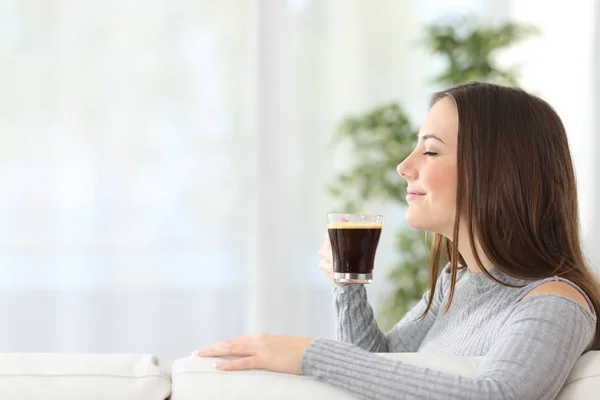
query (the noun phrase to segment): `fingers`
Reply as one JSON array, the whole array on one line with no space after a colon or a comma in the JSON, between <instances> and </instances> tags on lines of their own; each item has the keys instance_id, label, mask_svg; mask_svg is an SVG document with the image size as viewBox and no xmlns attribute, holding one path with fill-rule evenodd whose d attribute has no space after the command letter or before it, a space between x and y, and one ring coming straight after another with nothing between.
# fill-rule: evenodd
<instances>
[{"instance_id":1,"label":"fingers","mask_svg":"<svg viewBox=\"0 0 600 400\"><path fill-rule=\"evenodd\" d=\"M332 261L332 254L331 250L327 251L328 250L322 247L319 251L318 254L321 259L322 260L330 262Z\"/></svg>"},{"instance_id":2,"label":"fingers","mask_svg":"<svg viewBox=\"0 0 600 400\"><path fill-rule=\"evenodd\" d=\"M324 242L322 246L318 251L318 255L320 259L319 268L324 271L330 280L333 280L333 257L330 239L328 234L329 233L325 232L324 237Z\"/></svg>"},{"instance_id":3,"label":"fingers","mask_svg":"<svg viewBox=\"0 0 600 400\"><path fill-rule=\"evenodd\" d=\"M319 267L327 276L330 280L333 280L333 268L331 263L325 263L321 262L319 265Z\"/></svg>"},{"instance_id":4,"label":"fingers","mask_svg":"<svg viewBox=\"0 0 600 400\"><path fill-rule=\"evenodd\" d=\"M320 249L319 248L318 254L320 258L330 261L332 260L332 249L330 240L328 234L326 233L324 237L324 242Z\"/></svg>"},{"instance_id":5,"label":"fingers","mask_svg":"<svg viewBox=\"0 0 600 400\"><path fill-rule=\"evenodd\" d=\"M233 339L221 342L204 349L195 350L194 354L203 357L221 357L234 356L243 357L252 355L252 341L245 337L240 337L242 338Z\"/></svg>"},{"instance_id":6,"label":"fingers","mask_svg":"<svg viewBox=\"0 0 600 400\"><path fill-rule=\"evenodd\" d=\"M331 271L333 271L333 265L331 261L328 261L321 259L319 263L319 268L326 272Z\"/></svg>"},{"instance_id":7,"label":"fingers","mask_svg":"<svg viewBox=\"0 0 600 400\"><path fill-rule=\"evenodd\" d=\"M259 358L254 356L248 357L241 358L234 360L216 363L215 367L220 370L227 371L247 370L254 369L262 369L259 364Z\"/></svg>"},{"instance_id":8,"label":"fingers","mask_svg":"<svg viewBox=\"0 0 600 400\"><path fill-rule=\"evenodd\" d=\"M331 272L321 267L320 269L324 271L327 276L330 280L333 280L333 276Z\"/></svg>"},{"instance_id":9,"label":"fingers","mask_svg":"<svg viewBox=\"0 0 600 400\"><path fill-rule=\"evenodd\" d=\"M331 249L331 241L328 233L326 232L325 231L324 238L324 243L323 247L325 247Z\"/></svg>"}]
</instances>

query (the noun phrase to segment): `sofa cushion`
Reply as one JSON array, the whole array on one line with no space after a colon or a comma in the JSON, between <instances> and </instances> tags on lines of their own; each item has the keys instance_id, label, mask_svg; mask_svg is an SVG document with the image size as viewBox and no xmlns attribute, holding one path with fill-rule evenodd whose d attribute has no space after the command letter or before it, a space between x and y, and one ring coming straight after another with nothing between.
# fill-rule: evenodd
<instances>
[{"instance_id":1,"label":"sofa cushion","mask_svg":"<svg viewBox=\"0 0 600 400\"><path fill-rule=\"evenodd\" d=\"M566 381L561 391L556 399L560 400L585 399L598 398L600 391L600 351L590 351L579 358Z\"/></svg>"},{"instance_id":2,"label":"sofa cushion","mask_svg":"<svg viewBox=\"0 0 600 400\"><path fill-rule=\"evenodd\" d=\"M122 399L163 400L170 395L170 380L168 375L160 371L158 359L151 355L101 354L32 354L0 353L0 399L23 400L114 400Z\"/></svg>"},{"instance_id":3,"label":"sofa cushion","mask_svg":"<svg viewBox=\"0 0 600 400\"><path fill-rule=\"evenodd\" d=\"M332 400L347 400L356 399L352 394L309 377L281 374L264 371L248 371L226 372L215 369L213 365L219 359L192 357L176 360L172 369L172 400L210 400L291 399L324 398ZM580 358L573 369L557 399L562 400L578 400L586 398L595 398L600 391L600 350L587 353ZM383 353L378 355L386 358L429 369L466 377L475 377L481 357L466 357L427 353Z\"/></svg>"},{"instance_id":4,"label":"sofa cushion","mask_svg":"<svg viewBox=\"0 0 600 400\"><path fill-rule=\"evenodd\" d=\"M282 399L291 400L322 399L339 400L354 400L354 397L341 390L308 377L283 374L257 370L228 372L217 370L213 366L217 359L192 357L176 360L172 368L172 391L171 400L211 400L215 399L224 400L247 400L251 399L260 400Z\"/></svg>"},{"instance_id":5,"label":"sofa cushion","mask_svg":"<svg viewBox=\"0 0 600 400\"><path fill-rule=\"evenodd\" d=\"M214 363L220 359L208 358L192 357L176 360L172 368L172 400L214 400L255 399L268 400L272 399L301 400L310 399L353 400L357 398L350 393L321 382L310 377L282 374L259 370L230 372L220 371L214 368ZM474 374L477 364L473 359L458 356L417 353L399 353L395 354L378 354L383 357L395 359L419 366L428 367L435 365L437 370L465 375Z\"/></svg>"}]
</instances>

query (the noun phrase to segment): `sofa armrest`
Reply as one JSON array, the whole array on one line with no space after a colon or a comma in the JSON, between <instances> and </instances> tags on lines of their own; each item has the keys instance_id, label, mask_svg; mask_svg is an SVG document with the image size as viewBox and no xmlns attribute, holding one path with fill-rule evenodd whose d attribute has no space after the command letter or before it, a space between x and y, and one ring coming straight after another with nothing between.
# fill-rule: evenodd
<instances>
[{"instance_id":1,"label":"sofa armrest","mask_svg":"<svg viewBox=\"0 0 600 400\"><path fill-rule=\"evenodd\" d=\"M0 355L0 399L21 400L113 400L117 399L140 400L163 400L169 397L171 387L169 376L160 370L158 359L153 355L103 354L30 354L6 353Z\"/></svg>"}]
</instances>

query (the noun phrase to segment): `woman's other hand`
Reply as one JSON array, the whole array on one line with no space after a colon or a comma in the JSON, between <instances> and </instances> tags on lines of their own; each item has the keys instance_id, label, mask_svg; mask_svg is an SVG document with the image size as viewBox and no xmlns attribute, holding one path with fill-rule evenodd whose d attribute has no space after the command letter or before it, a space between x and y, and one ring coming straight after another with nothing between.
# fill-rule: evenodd
<instances>
[{"instance_id":1,"label":"woman's other hand","mask_svg":"<svg viewBox=\"0 0 600 400\"><path fill-rule=\"evenodd\" d=\"M242 337L221 342L204 349L197 350L192 354L202 357L241 357L236 359L217 363L215 368L226 371L258 369L297 375L301 374L301 361L306 349L313 339L287 336L277 336L265 334Z\"/></svg>"}]
</instances>

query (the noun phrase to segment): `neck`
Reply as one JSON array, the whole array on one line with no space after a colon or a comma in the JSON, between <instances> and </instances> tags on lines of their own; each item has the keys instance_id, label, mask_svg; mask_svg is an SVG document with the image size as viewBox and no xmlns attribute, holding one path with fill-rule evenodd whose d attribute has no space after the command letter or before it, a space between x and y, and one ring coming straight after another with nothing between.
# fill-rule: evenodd
<instances>
[{"instance_id":1,"label":"neck","mask_svg":"<svg viewBox=\"0 0 600 400\"><path fill-rule=\"evenodd\" d=\"M482 272L476 260L475 254L470 244L467 227L461 224L459 232L459 241L458 250L465 262L468 269L471 273L482 273ZM477 250L477 254L484 268L489 271L495 267L483 251L479 243L479 240L475 236L475 249Z\"/></svg>"}]
</instances>

